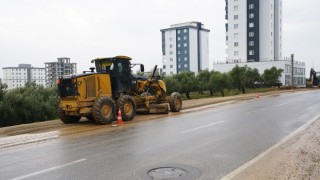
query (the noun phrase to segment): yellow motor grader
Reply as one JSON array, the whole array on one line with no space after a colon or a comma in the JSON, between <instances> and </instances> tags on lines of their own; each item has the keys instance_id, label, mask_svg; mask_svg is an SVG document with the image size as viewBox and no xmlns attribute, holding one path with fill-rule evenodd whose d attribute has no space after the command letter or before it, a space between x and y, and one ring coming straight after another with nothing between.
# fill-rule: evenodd
<instances>
[{"instance_id":1,"label":"yellow motor grader","mask_svg":"<svg viewBox=\"0 0 320 180\"><path fill-rule=\"evenodd\" d=\"M79 75L74 75L70 77L66 77L59 79L57 83L60 100L59 109L60 107L60 118L65 124L78 122L81 117L86 117L90 120L94 120L97 124L106 124L110 123L116 119L116 112L119 107L122 112L122 120L127 121L132 120L135 116L137 112L148 113L169 113L169 107L172 112L179 112L182 108L182 100L181 96L177 91L168 96L166 94L166 86L164 82L155 76L157 66L155 66L151 78L146 78L132 74L132 68L137 65L140 65L141 72L144 72L144 64L131 64L131 58L126 56L117 56L107 58L97 58L91 61L95 64L95 68L90 68L92 71L86 71Z\"/></svg>"}]
</instances>

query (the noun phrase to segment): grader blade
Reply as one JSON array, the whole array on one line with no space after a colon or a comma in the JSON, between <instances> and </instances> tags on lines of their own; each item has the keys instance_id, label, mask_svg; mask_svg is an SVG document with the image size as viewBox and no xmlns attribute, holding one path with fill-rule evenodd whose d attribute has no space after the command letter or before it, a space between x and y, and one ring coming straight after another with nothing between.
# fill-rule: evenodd
<instances>
[{"instance_id":1,"label":"grader blade","mask_svg":"<svg viewBox=\"0 0 320 180\"><path fill-rule=\"evenodd\" d=\"M164 104L150 104L149 109L149 113L154 114L168 114L169 112L168 104L166 103L162 103Z\"/></svg>"}]
</instances>

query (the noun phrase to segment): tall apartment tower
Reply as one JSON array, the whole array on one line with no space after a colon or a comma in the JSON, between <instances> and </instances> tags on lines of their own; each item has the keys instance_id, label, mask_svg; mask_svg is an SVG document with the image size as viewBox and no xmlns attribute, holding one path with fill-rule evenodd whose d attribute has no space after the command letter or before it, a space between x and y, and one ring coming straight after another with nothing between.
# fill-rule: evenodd
<instances>
[{"instance_id":1,"label":"tall apartment tower","mask_svg":"<svg viewBox=\"0 0 320 180\"><path fill-rule=\"evenodd\" d=\"M36 67L32 67L31 64L19 64L18 67L6 67L2 68L3 70L3 83L7 84L8 86L8 90L20 87L24 87L26 82L33 82L39 85L45 85L45 68Z\"/></svg>"},{"instance_id":2,"label":"tall apartment tower","mask_svg":"<svg viewBox=\"0 0 320 180\"><path fill-rule=\"evenodd\" d=\"M162 72L167 75L171 75L179 73L183 71L191 71L197 73L202 70L209 69L209 44L208 39L210 30L204 28L202 22L186 22L188 23L175 24L166 29L161 29L162 37L162 62L163 66L162 68Z\"/></svg>"},{"instance_id":3,"label":"tall apartment tower","mask_svg":"<svg viewBox=\"0 0 320 180\"><path fill-rule=\"evenodd\" d=\"M225 0L226 4L226 13L225 17L228 21L226 25L227 63L250 62L273 61L282 60L282 0Z\"/></svg>"},{"instance_id":4,"label":"tall apartment tower","mask_svg":"<svg viewBox=\"0 0 320 180\"><path fill-rule=\"evenodd\" d=\"M45 63L46 79L46 85L50 87L55 85L57 80L62 77L76 74L77 72L77 70L76 63L72 63L70 62L70 58L66 57L62 57L60 58L56 58L59 60L56 62L49 62Z\"/></svg>"}]
</instances>

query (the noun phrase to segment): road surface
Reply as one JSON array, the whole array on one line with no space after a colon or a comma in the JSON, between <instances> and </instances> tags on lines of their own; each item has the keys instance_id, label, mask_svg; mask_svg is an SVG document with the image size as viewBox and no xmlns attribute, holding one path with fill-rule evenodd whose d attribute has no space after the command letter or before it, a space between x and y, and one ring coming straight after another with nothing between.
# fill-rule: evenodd
<instances>
[{"instance_id":1,"label":"road surface","mask_svg":"<svg viewBox=\"0 0 320 180\"><path fill-rule=\"evenodd\" d=\"M228 105L192 109L174 116L170 116L155 120L128 124L121 127L116 127L106 131L91 131L84 136L65 136L61 138L50 138L46 141L10 147L2 148L0 152L0 179L140 179L176 177L182 179L220 179L240 166L262 153L295 130L319 114L320 98L318 91L305 91L271 96L245 101L234 102ZM47 136L59 136L59 132L52 131ZM75 128L82 125L77 124Z\"/></svg>"}]
</instances>

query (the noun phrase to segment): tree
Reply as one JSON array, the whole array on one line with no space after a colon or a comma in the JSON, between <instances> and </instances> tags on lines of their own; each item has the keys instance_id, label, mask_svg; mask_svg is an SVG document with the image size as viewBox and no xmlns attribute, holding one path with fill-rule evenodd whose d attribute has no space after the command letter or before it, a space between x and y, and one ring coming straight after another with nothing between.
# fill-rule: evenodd
<instances>
[{"instance_id":1,"label":"tree","mask_svg":"<svg viewBox=\"0 0 320 180\"><path fill-rule=\"evenodd\" d=\"M259 73L258 69L255 68L253 69L249 67L246 70L245 74L246 78L246 82L245 83L246 87L253 88L255 88L254 83L257 82L261 82L262 79Z\"/></svg>"},{"instance_id":2,"label":"tree","mask_svg":"<svg viewBox=\"0 0 320 180\"><path fill-rule=\"evenodd\" d=\"M163 79L164 83L165 82L167 89L167 94L170 94L174 92L181 92L181 86L177 79L176 80L175 76L165 76Z\"/></svg>"},{"instance_id":3,"label":"tree","mask_svg":"<svg viewBox=\"0 0 320 180\"><path fill-rule=\"evenodd\" d=\"M7 86L8 88L7 84L4 83L3 85L0 81L0 102L3 101L4 95L5 97Z\"/></svg>"},{"instance_id":4,"label":"tree","mask_svg":"<svg viewBox=\"0 0 320 180\"><path fill-rule=\"evenodd\" d=\"M184 93L188 99L191 99L190 95L190 91L191 92L199 90L197 89L198 85L198 81L197 80L194 72L182 72L173 76L176 78L180 85L181 86L180 93Z\"/></svg>"},{"instance_id":5,"label":"tree","mask_svg":"<svg viewBox=\"0 0 320 180\"><path fill-rule=\"evenodd\" d=\"M212 72L210 72L206 69L207 70L200 71L197 76L199 88L200 93L201 92L207 90L211 91L210 92L210 95L213 96L213 89L211 89L208 82L210 81L210 77Z\"/></svg>"},{"instance_id":6,"label":"tree","mask_svg":"<svg viewBox=\"0 0 320 180\"><path fill-rule=\"evenodd\" d=\"M247 77L246 72L248 67L247 66L241 67L240 68L237 64L230 72L230 75L232 79L234 87L235 87L241 92L244 94L245 94L245 85L247 81Z\"/></svg>"},{"instance_id":7,"label":"tree","mask_svg":"<svg viewBox=\"0 0 320 180\"><path fill-rule=\"evenodd\" d=\"M278 87L280 82L279 79L282 75L283 71L283 69L279 68L278 70L277 68L273 66L272 68L268 69L265 70L262 76L264 81L267 86L272 86L277 85Z\"/></svg>"},{"instance_id":8,"label":"tree","mask_svg":"<svg viewBox=\"0 0 320 180\"><path fill-rule=\"evenodd\" d=\"M221 73L217 71L213 72L212 71L210 78L209 83L208 83L210 87L211 88L215 90L220 92L223 97L225 96L224 92L226 89L230 89L232 86L232 81L230 76L229 73Z\"/></svg>"},{"instance_id":9,"label":"tree","mask_svg":"<svg viewBox=\"0 0 320 180\"><path fill-rule=\"evenodd\" d=\"M0 101L0 126L8 126L26 123L30 123L35 122L48 120L57 118L58 114L58 104L59 100L57 96L57 92L56 88L45 88L34 83L28 83L24 86L26 87L14 89L5 94L1 103Z\"/></svg>"}]
</instances>

